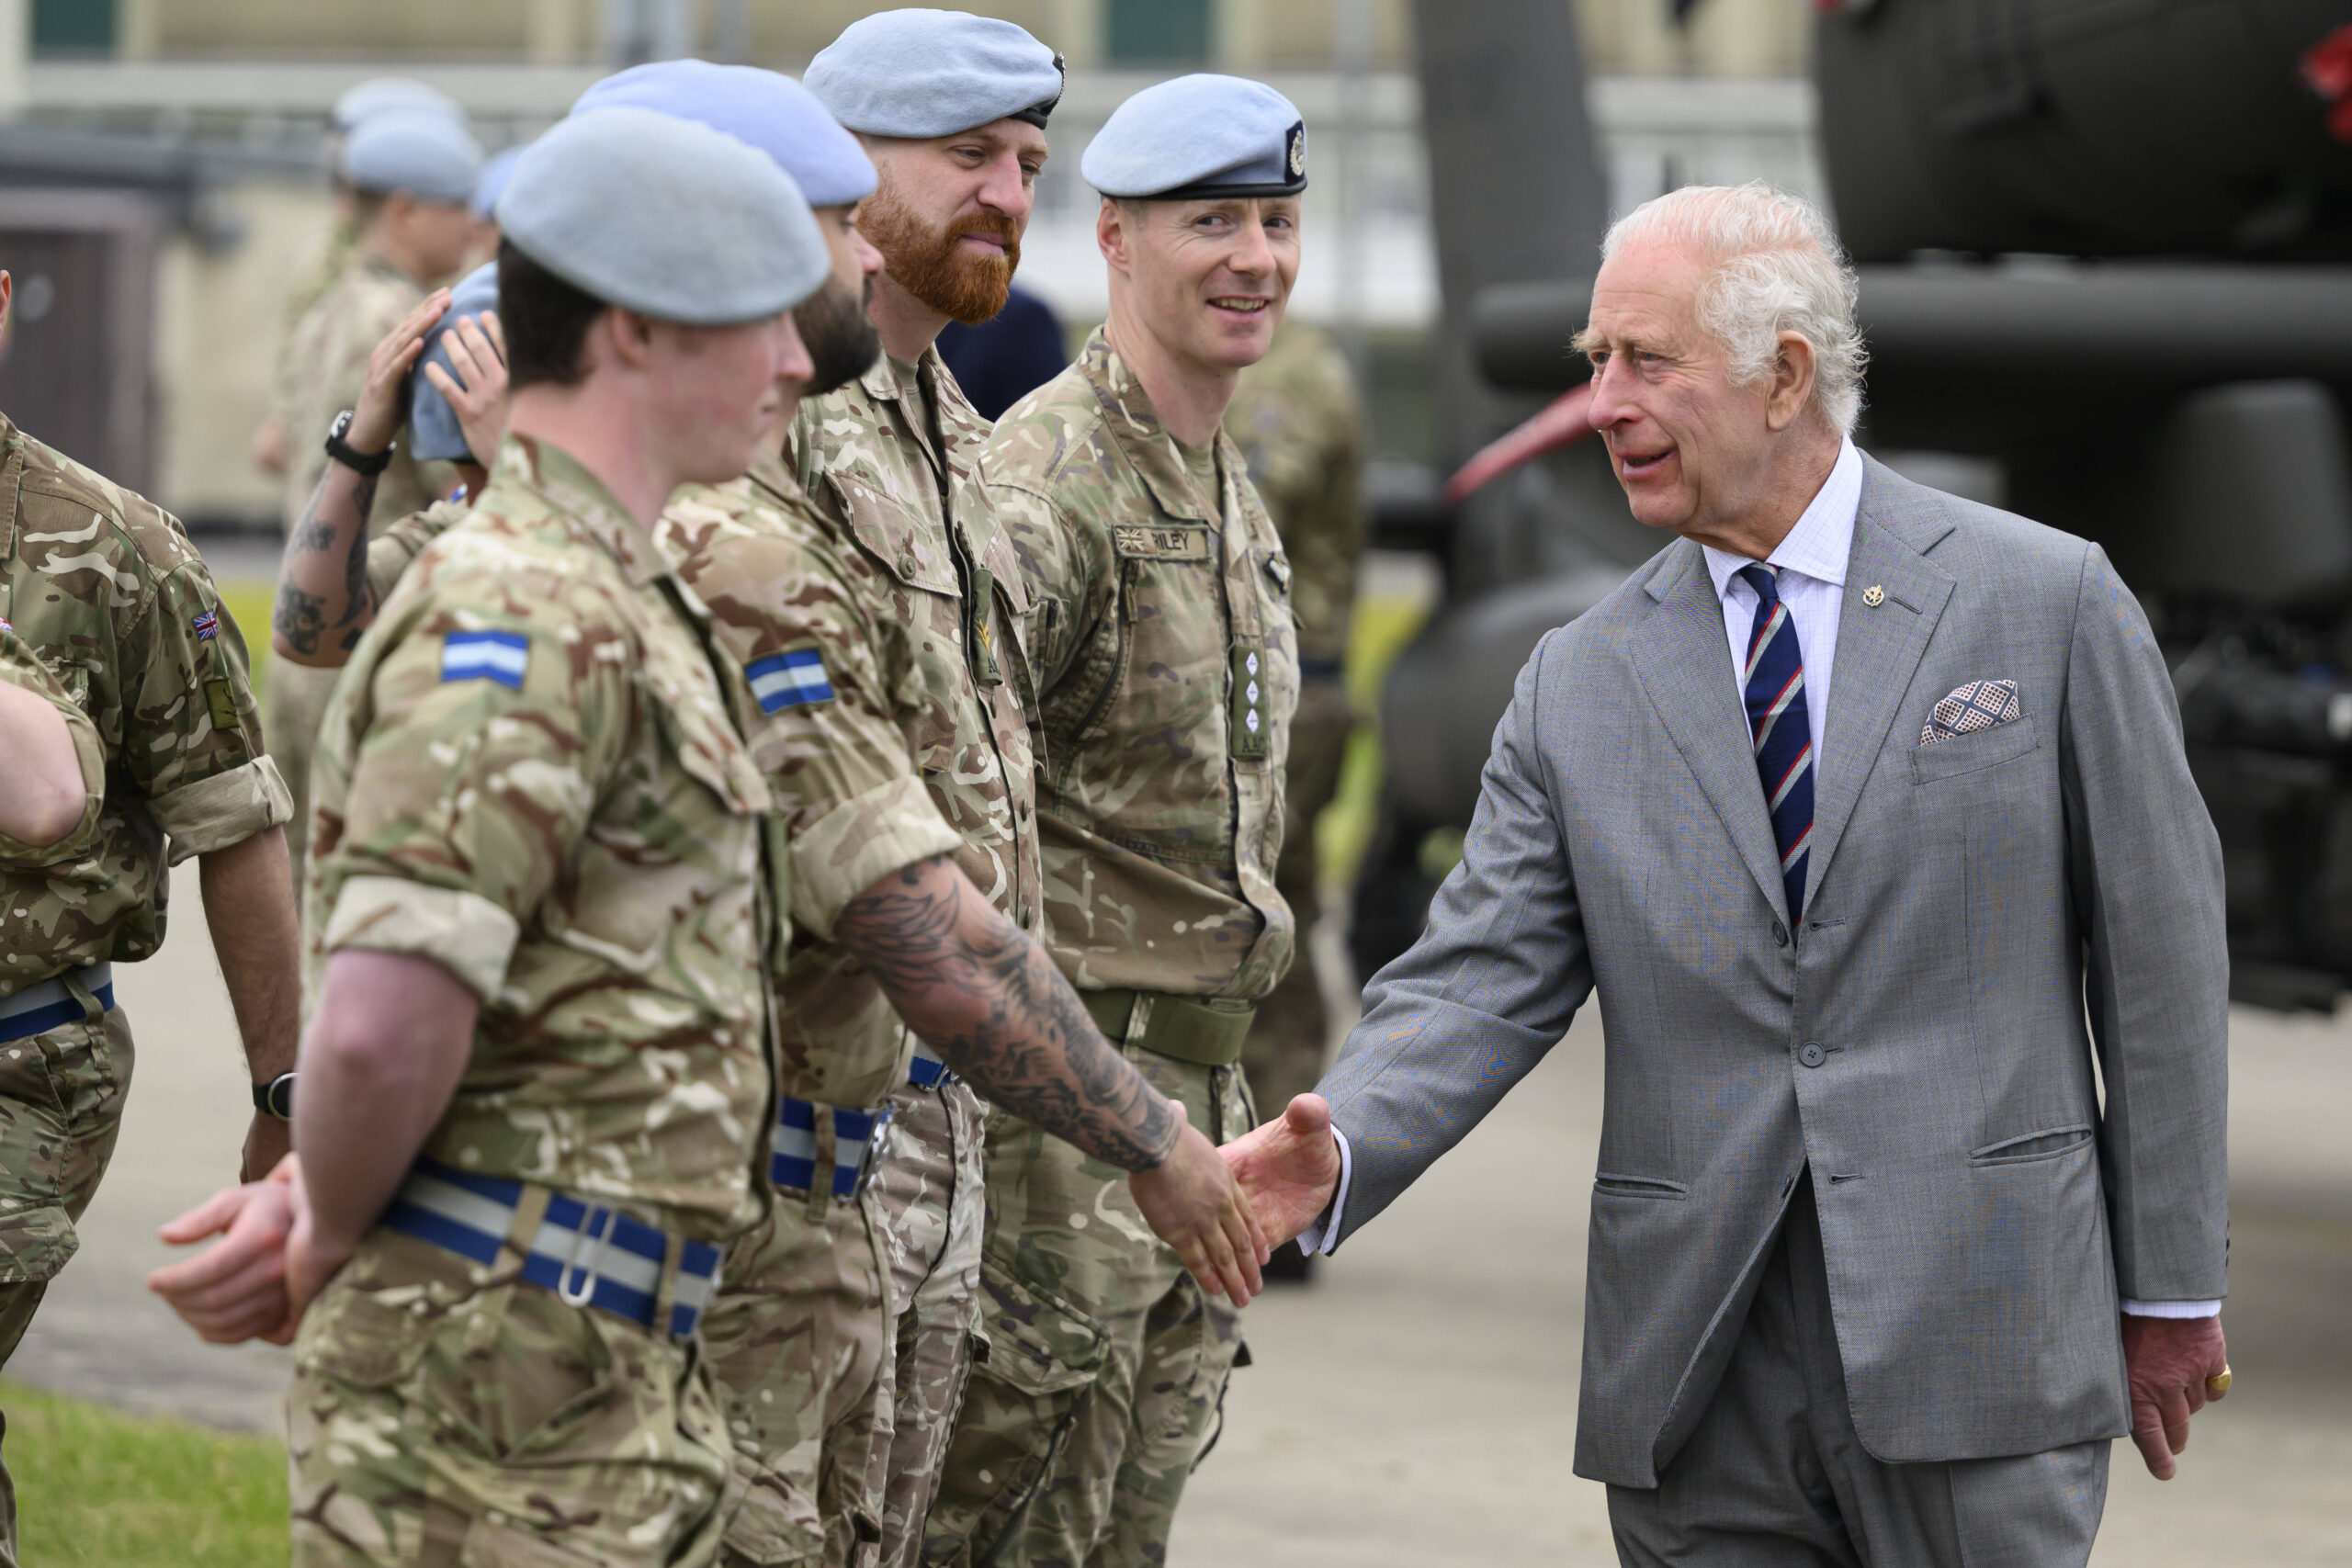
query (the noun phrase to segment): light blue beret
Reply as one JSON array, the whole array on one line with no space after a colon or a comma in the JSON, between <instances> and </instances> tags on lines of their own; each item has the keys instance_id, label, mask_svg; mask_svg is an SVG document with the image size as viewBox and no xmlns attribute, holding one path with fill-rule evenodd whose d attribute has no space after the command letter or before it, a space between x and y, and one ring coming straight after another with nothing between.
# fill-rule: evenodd
<instances>
[{"instance_id":1,"label":"light blue beret","mask_svg":"<svg viewBox=\"0 0 2352 1568\"><path fill-rule=\"evenodd\" d=\"M1013 23L956 11L910 7L871 15L853 24L811 61L804 83L838 121L853 131L877 136L918 139L957 134L1009 117L1044 127L1063 89L1063 58Z\"/></svg>"},{"instance_id":2,"label":"light blue beret","mask_svg":"<svg viewBox=\"0 0 2352 1568\"><path fill-rule=\"evenodd\" d=\"M374 115L393 110L420 110L442 114L462 125L467 121L463 109L449 95L424 83L409 78L384 77L367 80L344 92L336 100L329 116L333 129L345 134Z\"/></svg>"},{"instance_id":3,"label":"light blue beret","mask_svg":"<svg viewBox=\"0 0 2352 1568\"><path fill-rule=\"evenodd\" d=\"M1221 74L1195 73L1166 81L1135 94L1114 110L1080 156L1080 175L1100 193L1113 197L1183 199L1295 195L1306 189L1306 130L1299 111L1285 96L1261 83Z\"/></svg>"},{"instance_id":4,"label":"light blue beret","mask_svg":"<svg viewBox=\"0 0 2352 1568\"><path fill-rule=\"evenodd\" d=\"M429 202L463 205L470 198L481 168L481 149L462 125L438 113L414 110L389 110L368 118L354 130L341 150L339 174L348 185L368 192L404 192Z\"/></svg>"},{"instance_id":5,"label":"light blue beret","mask_svg":"<svg viewBox=\"0 0 2352 1568\"><path fill-rule=\"evenodd\" d=\"M764 319L797 305L821 287L831 269L826 243L800 191L774 161L736 138L698 123L628 105L578 113L558 123L526 150L494 210L504 239L537 263L602 301L663 321L694 325L724 325Z\"/></svg>"},{"instance_id":6,"label":"light blue beret","mask_svg":"<svg viewBox=\"0 0 2352 1568\"><path fill-rule=\"evenodd\" d=\"M482 164L472 193L469 201L469 209L477 219L489 219L523 150L520 146L507 148L491 156Z\"/></svg>"},{"instance_id":7,"label":"light blue beret","mask_svg":"<svg viewBox=\"0 0 2352 1568\"><path fill-rule=\"evenodd\" d=\"M638 65L593 85L573 106L573 114L614 105L630 105L696 121L726 132L769 154L796 181L810 207L846 205L861 200L876 187L876 172L860 144L798 81L764 69L684 59Z\"/></svg>"},{"instance_id":8,"label":"light blue beret","mask_svg":"<svg viewBox=\"0 0 2352 1568\"><path fill-rule=\"evenodd\" d=\"M417 460L473 459L456 412L424 372L426 364L436 364L452 376L456 375L446 340L461 315L478 317L498 306L497 267L495 262L481 265L453 287L450 306L424 339L424 348L413 369L408 449Z\"/></svg>"}]
</instances>

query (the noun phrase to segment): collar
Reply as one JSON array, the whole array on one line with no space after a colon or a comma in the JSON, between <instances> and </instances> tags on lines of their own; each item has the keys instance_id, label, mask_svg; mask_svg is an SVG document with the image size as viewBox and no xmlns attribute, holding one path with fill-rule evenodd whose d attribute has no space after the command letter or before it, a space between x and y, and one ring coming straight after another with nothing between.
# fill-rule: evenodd
<instances>
[{"instance_id":1,"label":"collar","mask_svg":"<svg viewBox=\"0 0 2352 1568\"><path fill-rule=\"evenodd\" d=\"M1768 564L1841 589L1844 585L1862 488L1863 462L1858 448L1846 436L1830 474L1795 524L1766 560ZM1727 596L1735 574L1753 559L1707 545L1701 547L1718 597Z\"/></svg>"},{"instance_id":2,"label":"collar","mask_svg":"<svg viewBox=\"0 0 2352 1568\"><path fill-rule=\"evenodd\" d=\"M1109 344L1102 327L1094 329L1077 363L1105 415L1105 426L1167 516L1213 524L1221 516L1221 498L1200 498L1192 483L1180 447L1164 428L1140 380ZM1215 439L1228 469L1238 459L1224 449L1227 439L1220 428Z\"/></svg>"},{"instance_id":3,"label":"collar","mask_svg":"<svg viewBox=\"0 0 2352 1568\"><path fill-rule=\"evenodd\" d=\"M567 453L539 439L509 434L502 442L490 486L503 479L529 490L566 519L577 523L616 560L633 587L641 588L672 571L672 564L648 534L595 476Z\"/></svg>"}]
</instances>

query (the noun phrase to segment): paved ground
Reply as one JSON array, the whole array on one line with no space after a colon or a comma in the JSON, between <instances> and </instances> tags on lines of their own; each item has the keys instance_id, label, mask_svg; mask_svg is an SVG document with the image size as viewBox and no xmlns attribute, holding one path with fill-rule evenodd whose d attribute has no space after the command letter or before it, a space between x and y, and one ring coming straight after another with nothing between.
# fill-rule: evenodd
<instances>
[{"instance_id":1,"label":"paved ground","mask_svg":"<svg viewBox=\"0 0 2352 1568\"><path fill-rule=\"evenodd\" d=\"M1586 1203L1598 1117L1598 1030L1585 1023L1471 1140L1356 1242L1313 1289L1266 1298L1249 1311L1255 1366L1238 1375L1224 1438L1195 1480L1170 1557L1175 1568L1274 1562L1303 1568L1445 1563L1609 1563L1600 1490L1570 1475ZM2200 1421L2180 1480L2160 1487L2120 1448L2099 1562L2135 1568L2352 1562L2352 1344L2345 1331L2352 1283L2352 1021L2284 1021L2243 1011L2233 1018L2233 1292L2227 1317L2239 1383L2229 1403ZM163 958L119 972L141 1052L121 1155L84 1225L84 1250L61 1278L9 1375L228 1425L269 1428L286 1372L281 1352L208 1348L152 1303L139 1280L167 1251L153 1239L154 1225L229 1178L247 1106L228 1013L203 937L192 874L177 880L173 938Z\"/></svg>"}]
</instances>

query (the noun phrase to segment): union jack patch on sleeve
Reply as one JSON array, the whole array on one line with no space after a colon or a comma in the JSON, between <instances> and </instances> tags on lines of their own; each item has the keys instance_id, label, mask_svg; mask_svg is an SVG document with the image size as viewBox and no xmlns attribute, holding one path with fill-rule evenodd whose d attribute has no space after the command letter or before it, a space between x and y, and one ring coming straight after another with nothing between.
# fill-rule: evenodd
<instances>
[{"instance_id":1,"label":"union jack patch on sleeve","mask_svg":"<svg viewBox=\"0 0 2352 1568\"><path fill-rule=\"evenodd\" d=\"M214 612L208 610L197 614L192 620L192 628L199 640L212 640L217 637L219 624L217 615Z\"/></svg>"},{"instance_id":2,"label":"union jack patch on sleeve","mask_svg":"<svg viewBox=\"0 0 2352 1568\"><path fill-rule=\"evenodd\" d=\"M757 660L745 666L752 694L765 714L774 715L787 708L811 705L832 700L835 696L821 653L815 648L800 648Z\"/></svg>"},{"instance_id":3,"label":"union jack patch on sleeve","mask_svg":"<svg viewBox=\"0 0 2352 1568\"><path fill-rule=\"evenodd\" d=\"M501 631L458 631L446 634L441 661L442 682L483 678L519 691L523 686L529 651L529 639L525 634Z\"/></svg>"}]
</instances>

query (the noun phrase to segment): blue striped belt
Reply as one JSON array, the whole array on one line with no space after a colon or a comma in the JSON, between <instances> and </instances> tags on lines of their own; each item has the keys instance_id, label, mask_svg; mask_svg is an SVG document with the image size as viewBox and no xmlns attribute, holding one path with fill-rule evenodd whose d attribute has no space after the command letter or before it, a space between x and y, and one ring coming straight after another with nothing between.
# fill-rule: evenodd
<instances>
[{"instance_id":1,"label":"blue striped belt","mask_svg":"<svg viewBox=\"0 0 2352 1568\"><path fill-rule=\"evenodd\" d=\"M919 1041L914 1044L908 1082L918 1088L930 1089L959 1081L958 1076L925 1044Z\"/></svg>"},{"instance_id":2,"label":"blue striped belt","mask_svg":"<svg viewBox=\"0 0 2352 1568\"><path fill-rule=\"evenodd\" d=\"M806 1194L817 1184L818 1116L830 1116L835 1149L830 1179L830 1195L838 1200L852 1200L863 1193L887 1156L887 1132L891 1114L888 1107L866 1111L821 1106L807 1100L782 1096L773 1146L770 1179L778 1189Z\"/></svg>"},{"instance_id":3,"label":"blue striped belt","mask_svg":"<svg viewBox=\"0 0 2352 1568\"><path fill-rule=\"evenodd\" d=\"M716 1245L680 1238L610 1207L552 1192L524 1261L522 1279L548 1289L572 1306L593 1306L649 1328L655 1327L664 1274L675 1241L677 1257L666 1330L673 1337L690 1337L717 1289L722 1252ZM462 1172L430 1161L418 1161L380 1222L386 1228L430 1243L485 1266L494 1263L512 1233L526 1188L524 1182Z\"/></svg>"},{"instance_id":4,"label":"blue striped belt","mask_svg":"<svg viewBox=\"0 0 2352 1568\"><path fill-rule=\"evenodd\" d=\"M85 1009L69 987L68 980L78 978L105 1011L115 1006L110 963L102 962L34 984L0 999L0 1043L20 1040L85 1019Z\"/></svg>"}]
</instances>

